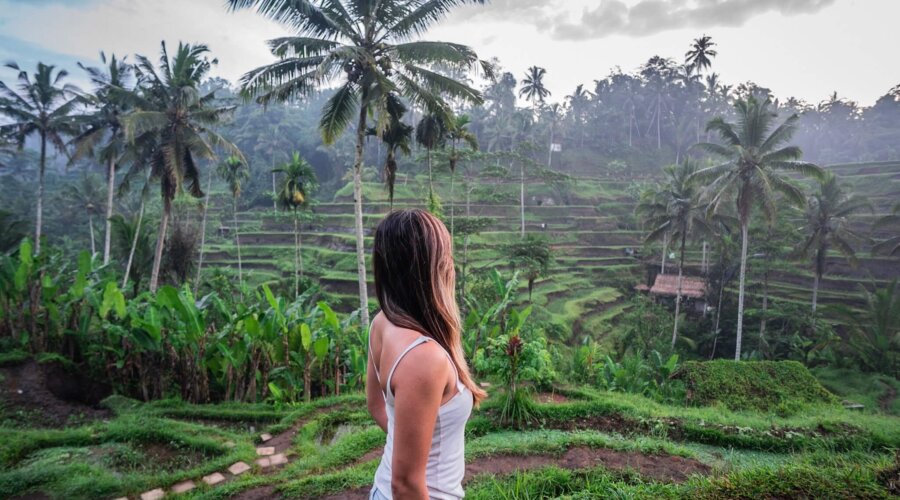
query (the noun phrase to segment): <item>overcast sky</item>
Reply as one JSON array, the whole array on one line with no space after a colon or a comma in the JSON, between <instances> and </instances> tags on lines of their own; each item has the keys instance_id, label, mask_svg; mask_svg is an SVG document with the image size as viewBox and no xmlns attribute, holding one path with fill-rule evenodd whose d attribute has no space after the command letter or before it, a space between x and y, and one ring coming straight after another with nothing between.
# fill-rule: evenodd
<instances>
[{"instance_id":1,"label":"overcast sky","mask_svg":"<svg viewBox=\"0 0 900 500\"><path fill-rule=\"evenodd\" d=\"M727 84L752 80L771 89L779 97L795 96L816 104L834 92L868 106L900 81L900 30L895 25L900 16L900 0L493 0L488 7L464 7L424 37L472 45L483 58L495 57L520 80L527 66L538 65L548 69L547 84L553 94L550 101L560 101L581 82L592 88L593 80L607 75L616 66L629 73L654 54L682 60L691 40L705 33L712 36L719 52L713 67ZM76 61L95 66L100 49L119 54L139 53L157 58L160 40L207 43L219 61L214 73L233 81L250 68L272 61L263 41L286 33L281 27L250 12L228 13L222 0L0 0L0 61L14 60L31 70L38 60L67 68L73 75L79 73ZM14 74L3 69L0 79L9 80Z\"/></svg>"}]
</instances>

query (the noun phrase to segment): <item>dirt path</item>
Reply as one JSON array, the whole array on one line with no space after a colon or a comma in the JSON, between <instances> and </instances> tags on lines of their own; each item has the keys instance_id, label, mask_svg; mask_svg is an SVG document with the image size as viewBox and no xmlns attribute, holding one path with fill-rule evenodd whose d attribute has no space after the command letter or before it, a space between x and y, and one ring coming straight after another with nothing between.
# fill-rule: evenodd
<instances>
[{"instance_id":1,"label":"dirt path","mask_svg":"<svg viewBox=\"0 0 900 500\"><path fill-rule=\"evenodd\" d=\"M31 426L64 427L78 421L84 422L109 418L111 411L97 407L98 402L110 393L109 388L92 382L81 376L69 373L56 363L39 364L31 359L21 364L0 368L2 379L0 386L0 403L18 411L25 411Z\"/></svg>"},{"instance_id":2,"label":"dirt path","mask_svg":"<svg viewBox=\"0 0 900 500\"><path fill-rule=\"evenodd\" d=\"M646 477L665 482L683 482L694 474L709 474L710 467L694 459L667 455L647 455L636 452L619 451L603 448L576 447L568 450L560 456L550 455L497 455L479 458L466 465L465 484L481 474L506 475L521 471L533 470L551 466L574 470L591 468L601 466L613 471L633 470ZM319 498L321 500L365 500L368 496L370 487L364 487L346 491Z\"/></svg>"}]
</instances>

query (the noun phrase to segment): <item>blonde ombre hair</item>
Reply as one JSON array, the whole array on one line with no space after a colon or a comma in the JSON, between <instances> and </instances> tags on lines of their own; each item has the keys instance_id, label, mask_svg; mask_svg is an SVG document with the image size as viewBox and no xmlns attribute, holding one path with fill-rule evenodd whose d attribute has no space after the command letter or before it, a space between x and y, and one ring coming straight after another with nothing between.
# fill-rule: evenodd
<instances>
[{"instance_id":1,"label":"blonde ombre hair","mask_svg":"<svg viewBox=\"0 0 900 500\"><path fill-rule=\"evenodd\" d=\"M456 280L451 237L444 224L427 211L414 209L391 212L377 227L374 238L373 261L376 294L382 311L390 322L399 327L413 330L433 339L449 353L458 372L460 380L473 394L477 404L488 395L474 381L464 356L461 339L462 329L456 297Z\"/></svg>"}]
</instances>

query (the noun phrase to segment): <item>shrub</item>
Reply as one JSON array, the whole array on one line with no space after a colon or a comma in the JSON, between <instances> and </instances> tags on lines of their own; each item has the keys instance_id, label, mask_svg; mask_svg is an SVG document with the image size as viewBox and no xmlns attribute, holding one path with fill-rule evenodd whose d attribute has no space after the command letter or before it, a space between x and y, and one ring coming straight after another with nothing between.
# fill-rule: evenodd
<instances>
[{"instance_id":1,"label":"shrub","mask_svg":"<svg viewBox=\"0 0 900 500\"><path fill-rule=\"evenodd\" d=\"M766 411L775 410L785 413L793 413L803 406L814 404L832 404L836 402L835 396L828 392L802 364L794 361L773 362L769 361L741 362L719 360L706 362L687 361L673 376L677 379L683 380L686 386L686 403L702 405L722 404L733 410L755 410Z\"/></svg>"}]
</instances>

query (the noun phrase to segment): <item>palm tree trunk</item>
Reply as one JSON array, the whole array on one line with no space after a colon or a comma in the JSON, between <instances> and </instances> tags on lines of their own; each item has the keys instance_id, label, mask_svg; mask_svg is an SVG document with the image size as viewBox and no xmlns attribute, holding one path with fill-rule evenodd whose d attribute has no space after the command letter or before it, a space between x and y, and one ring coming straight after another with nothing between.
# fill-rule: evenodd
<instances>
[{"instance_id":1,"label":"palm tree trunk","mask_svg":"<svg viewBox=\"0 0 900 500\"><path fill-rule=\"evenodd\" d=\"M196 295L200 286L201 274L205 252L206 228L207 219L211 186L211 181L212 177L211 174L208 178L206 193L203 204L202 220L201 225L201 242L196 276L193 293Z\"/></svg>"},{"instance_id":2,"label":"palm tree trunk","mask_svg":"<svg viewBox=\"0 0 900 500\"><path fill-rule=\"evenodd\" d=\"M89 211L89 229L91 249L91 254L92 256L96 254L95 238L94 233L93 218L93 214Z\"/></svg>"},{"instance_id":3,"label":"palm tree trunk","mask_svg":"<svg viewBox=\"0 0 900 500\"><path fill-rule=\"evenodd\" d=\"M277 203L276 199L277 195L276 186L276 175L274 171L272 173L272 188L273 206L273 210L277 210ZM273 154L273 169L274 167L274 152Z\"/></svg>"},{"instance_id":4,"label":"palm tree trunk","mask_svg":"<svg viewBox=\"0 0 900 500\"><path fill-rule=\"evenodd\" d=\"M150 292L155 294L158 288L159 276L162 256L166 235L171 207L171 201L165 198L163 200L163 209L160 222L155 251L153 265L151 273L150 286Z\"/></svg>"},{"instance_id":5,"label":"palm tree trunk","mask_svg":"<svg viewBox=\"0 0 900 500\"><path fill-rule=\"evenodd\" d=\"M661 263L661 274L665 274L666 263L668 250L668 233L664 233L664 239L662 252Z\"/></svg>"},{"instance_id":6,"label":"palm tree trunk","mask_svg":"<svg viewBox=\"0 0 900 500\"><path fill-rule=\"evenodd\" d=\"M812 295L812 326L815 327L816 316L817 306L818 292L820 284L821 276L817 271L814 277L814 281Z\"/></svg>"},{"instance_id":7,"label":"palm tree trunk","mask_svg":"<svg viewBox=\"0 0 900 500\"><path fill-rule=\"evenodd\" d=\"M429 179L429 204L430 208L435 208L434 205L435 205L433 180L432 161L431 149L429 147L427 151L428 181Z\"/></svg>"},{"instance_id":8,"label":"palm tree trunk","mask_svg":"<svg viewBox=\"0 0 900 500\"><path fill-rule=\"evenodd\" d=\"M235 237L236 246L238 262L239 278L239 284L242 289L243 287L242 258L239 234L238 220L236 215L237 211L237 197L233 195L233 229Z\"/></svg>"},{"instance_id":9,"label":"palm tree trunk","mask_svg":"<svg viewBox=\"0 0 900 500\"><path fill-rule=\"evenodd\" d=\"M749 238L749 222L742 222L741 226L742 238L742 244L740 268L739 287L739 296L736 339L735 361L740 361L741 355L744 310L745 288L745 284Z\"/></svg>"},{"instance_id":10,"label":"palm tree trunk","mask_svg":"<svg viewBox=\"0 0 900 500\"><path fill-rule=\"evenodd\" d=\"M702 244L702 252L701 269L703 274L706 275L708 271L707 264L707 242L704 240Z\"/></svg>"},{"instance_id":11,"label":"palm tree trunk","mask_svg":"<svg viewBox=\"0 0 900 500\"><path fill-rule=\"evenodd\" d=\"M299 295L299 257L300 253L299 244L299 235L298 220L297 215L295 210L294 219L294 226L295 248L294 270L295 294L295 300Z\"/></svg>"},{"instance_id":12,"label":"palm tree trunk","mask_svg":"<svg viewBox=\"0 0 900 500\"><path fill-rule=\"evenodd\" d=\"M726 269L723 262L722 271L720 277L720 286L719 295L716 307L716 316L714 326L714 341L710 357L710 359L713 359L716 351L717 342L719 334L719 329L721 316L722 304L724 298L725 282Z\"/></svg>"},{"instance_id":13,"label":"palm tree trunk","mask_svg":"<svg viewBox=\"0 0 900 500\"><path fill-rule=\"evenodd\" d=\"M356 237L357 259L361 327L365 333L369 326L368 294L366 275L365 244L364 246L362 202L362 184L361 175L366 126L367 110L366 102L367 98L363 95L357 127L356 155L354 166L355 227Z\"/></svg>"},{"instance_id":14,"label":"palm tree trunk","mask_svg":"<svg viewBox=\"0 0 900 500\"><path fill-rule=\"evenodd\" d=\"M657 123L657 129L658 149L661 149L661 128L660 124L661 116L661 94L658 94L657 99L657 109L656 113Z\"/></svg>"},{"instance_id":15,"label":"palm tree trunk","mask_svg":"<svg viewBox=\"0 0 900 500\"><path fill-rule=\"evenodd\" d=\"M39 174L37 195L36 204L36 216L35 247L35 255L39 255L41 248L41 239L42 231L44 184L46 157L46 134L41 131L40 140L40 153Z\"/></svg>"},{"instance_id":16,"label":"palm tree trunk","mask_svg":"<svg viewBox=\"0 0 900 500\"><path fill-rule=\"evenodd\" d=\"M525 181L524 162L520 162L520 201L521 223L521 238L524 239L525 235Z\"/></svg>"},{"instance_id":17,"label":"palm tree trunk","mask_svg":"<svg viewBox=\"0 0 900 500\"><path fill-rule=\"evenodd\" d=\"M552 165L553 152L554 134L554 122L551 118L550 127L550 140L548 158L548 169L551 169Z\"/></svg>"},{"instance_id":18,"label":"palm tree trunk","mask_svg":"<svg viewBox=\"0 0 900 500\"><path fill-rule=\"evenodd\" d=\"M767 264L764 272L762 306L762 310L760 322L759 343L759 351L762 355L764 346L765 334L767 323L768 295L769 269Z\"/></svg>"},{"instance_id":19,"label":"palm tree trunk","mask_svg":"<svg viewBox=\"0 0 900 500\"><path fill-rule=\"evenodd\" d=\"M145 208L143 196L141 196L139 215L127 263L122 288L124 289L127 285L130 275L134 256L140 232Z\"/></svg>"},{"instance_id":20,"label":"palm tree trunk","mask_svg":"<svg viewBox=\"0 0 900 500\"><path fill-rule=\"evenodd\" d=\"M680 258L678 270L677 286L674 323L671 346L674 351L677 336L680 311L680 306L682 295L683 273L686 237L686 232L682 227L682 234L680 252Z\"/></svg>"},{"instance_id":21,"label":"palm tree trunk","mask_svg":"<svg viewBox=\"0 0 900 500\"><path fill-rule=\"evenodd\" d=\"M106 215L104 245L103 264L107 265L110 259L111 245L111 239L112 225L111 218L113 214L114 193L115 183L115 160L110 158L109 162L107 180L108 184L107 189Z\"/></svg>"},{"instance_id":22,"label":"palm tree trunk","mask_svg":"<svg viewBox=\"0 0 900 500\"><path fill-rule=\"evenodd\" d=\"M455 178L454 171L451 170L450 183L450 198L449 202L450 218L450 225L451 241L452 243L455 232L454 209L454 184Z\"/></svg>"}]
</instances>

